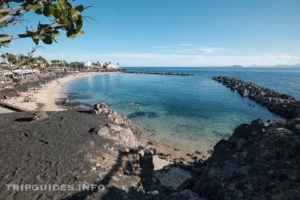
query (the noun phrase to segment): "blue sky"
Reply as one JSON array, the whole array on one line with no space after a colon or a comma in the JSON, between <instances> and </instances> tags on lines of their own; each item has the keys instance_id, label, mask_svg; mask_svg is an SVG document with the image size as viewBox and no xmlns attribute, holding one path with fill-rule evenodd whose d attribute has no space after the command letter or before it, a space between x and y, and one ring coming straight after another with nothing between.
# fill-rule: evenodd
<instances>
[{"instance_id":1,"label":"blue sky","mask_svg":"<svg viewBox=\"0 0 300 200\"><path fill-rule=\"evenodd\" d=\"M70 40L63 35L58 39L58 43L51 45L43 45L44 49L39 49L36 55L41 55L49 59L63 59L69 61L110 61L114 63L118 62L123 66L225 66L239 64L247 66L252 65L258 65L293 64L300 63L300 0L295 0L157 0L77 0L74 4L92 5L93 7L85 11L84 15L97 19L97 23L92 20L84 23L85 36ZM9 48L0 50L1 52L8 51L14 53L27 53L34 44L30 39L14 40ZM28 22L24 25L30 26L39 21L45 22L49 19L38 19L34 14L28 14L24 16ZM4 31L11 34L23 33L26 28L22 24Z\"/></svg>"}]
</instances>

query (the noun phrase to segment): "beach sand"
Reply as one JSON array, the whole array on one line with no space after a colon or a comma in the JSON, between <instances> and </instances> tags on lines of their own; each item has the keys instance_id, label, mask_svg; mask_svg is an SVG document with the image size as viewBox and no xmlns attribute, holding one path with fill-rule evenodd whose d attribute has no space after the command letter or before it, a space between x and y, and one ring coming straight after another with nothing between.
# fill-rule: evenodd
<instances>
[{"instance_id":1,"label":"beach sand","mask_svg":"<svg viewBox=\"0 0 300 200\"><path fill-rule=\"evenodd\" d=\"M29 92L23 92L20 97L13 97L7 100L5 100L5 104L6 103L22 108L32 111L38 110L51 111L59 111L66 110L56 105L56 101L64 97L64 84L72 80L77 79L88 76L94 75L98 75L107 74L103 72L99 73L93 72L88 72L86 73L81 73L72 75L68 75L68 76L63 78L57 79L51 82L46 84L42 89L27 91ZM35 101L31 102L23 102L24 98L28 96Z\"/></svg>"}]
</instances>

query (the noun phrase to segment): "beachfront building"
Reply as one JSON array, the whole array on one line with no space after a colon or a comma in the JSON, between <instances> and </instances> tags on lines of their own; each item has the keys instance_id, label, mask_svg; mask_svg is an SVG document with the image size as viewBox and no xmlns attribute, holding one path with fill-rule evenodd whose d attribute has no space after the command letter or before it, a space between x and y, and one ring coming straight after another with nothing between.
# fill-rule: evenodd
<instances>
[{"instance_id":1,"label":"beachfront building","mask_svg":"<svg viewBox=\"0 0 300 200\"><path fill-rule=\"evenodd\" d=\"M84 68L87 69L92 68L92 64L94 64L90 61L86 61L84 64Z\"/></svg>"},{"instance_id":2,"label":"beachfront building","mask_svg":"<svg viewBox=\"0 0 300 200\"><path fill-rule=\"evenodd\" d=\"M114 69L116 69L120 68L118 62L117 65L114 65L110 62L106 62L103 64L103 68Z\"/></svg>"},{"instance_id":3,"label":"beachfront building","mask_svg":"<svg viewBox=\"0 0 300 200\"><path fill-rule=\"evenodd\" d=\"M40 74L40 71L39 70L31 69L26 69L20 70L22 69L16 69L18 70L14 70L12 71L15 76L21 76L22 74L24 75L39 74Z\"/></svg>"}]
</instances>

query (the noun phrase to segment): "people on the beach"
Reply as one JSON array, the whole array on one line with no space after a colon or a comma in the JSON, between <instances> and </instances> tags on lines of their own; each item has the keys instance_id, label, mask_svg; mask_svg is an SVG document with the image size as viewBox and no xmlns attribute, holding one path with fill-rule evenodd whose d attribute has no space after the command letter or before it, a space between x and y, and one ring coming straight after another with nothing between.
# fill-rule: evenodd
<instances>
[{"instance_id":1,"label":"people on the beach","mask_svg":"<svg viewBox=\"0 0 300 200\"><path fill-rule=\"evenodd\" d=\"M135 105L134 104L133 102L129 105L131 105L131 107Z\"/></svg>"},{"instance_id":2,"label":"people on the beach","mask_svg":"<svg viewBox=\"0 0 300 200\"><path fill-rule=\"evenodd\" d=\"M36 98L34 99L28 96L26 96L22 102L24 103L33 102L37 99Z\"/></svg>"},{"instance_id":3,"label":"people on the beach","mask_svg":"<svg viewBox=\"0 0 300 200\"><path fill-rule=\"evenodd\" d=\"M90 95L92 96L92 91L90 91Z\"/></svg>"}]
</instances>

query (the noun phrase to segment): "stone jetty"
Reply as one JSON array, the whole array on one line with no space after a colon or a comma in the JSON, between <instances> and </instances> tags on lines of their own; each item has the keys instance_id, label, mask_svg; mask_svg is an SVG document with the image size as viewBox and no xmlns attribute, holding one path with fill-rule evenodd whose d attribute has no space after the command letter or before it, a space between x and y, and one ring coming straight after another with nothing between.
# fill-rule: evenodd
<instances>
[{"instance_id":1,"label":"stone jetty","mask_svg":"<svg viewBox=\"0 0 300 200\"><path fill-rule=\"evenodd\" d=\"M145 72L131 71L127 70L129 71L124 71L124 73L128 73L139 74L149 74L158 75L162 75L177 76L193 76L193 74L183 73L167 72Z\"/></svg>"},{"instance_id":2,"label":"stone jetty","mask_svg":"<svg viewBox=\"0 0 300 200\"><path fill-rule=\"evenodd\" d=\"M261 104L266 107L272 112L281 116L285 118L300 118L300 102L291 96L285 94L281 94L273 90L266 88L260 86L250 82L245 82L241 80L234 78L223 76L213 77L213 80L217 81L229 88L234 92L238 92L242 97L248 97L256 102Z\"/></svg>"}]
</instances>

